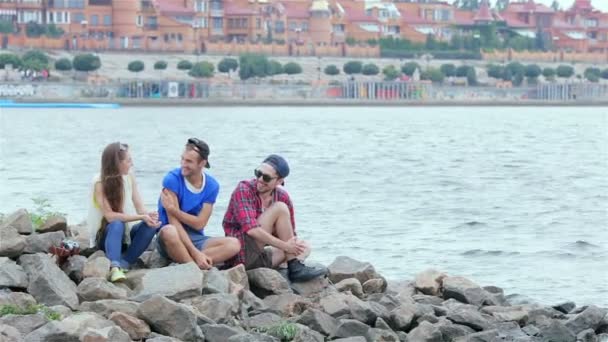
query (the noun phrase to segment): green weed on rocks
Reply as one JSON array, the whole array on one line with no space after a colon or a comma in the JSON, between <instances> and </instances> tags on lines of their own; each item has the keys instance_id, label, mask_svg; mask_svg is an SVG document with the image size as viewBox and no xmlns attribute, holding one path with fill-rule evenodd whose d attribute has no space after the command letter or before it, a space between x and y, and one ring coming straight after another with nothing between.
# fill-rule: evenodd
<instances>
[{"instance_id":1,"label":"green weed on rocks","mask_svg":"<svg viewBox=\"0 0 608 342\"><path fill-rule=\"evenodd\" d=\"M48 199L44 198L31 198L35 205L35 209L30 215L30 216L34 229L39 229L49 217L56 216L66 216L66 214L64 213L53 211Z\"/></svg>"},{"instance_id":2,"label":"green weed on rocks","mask_svg":"<svg viewBox=\"0 0 608 342\"><path fill-rule=\"evenodd\" d=\"M293 340L298 332L299 329L296 324L288 322L282 322L275 325L270 326L266 327L262 327L257 329L259 333L260 332L265 333L280 339L283 342L288 342Z\"/></svg>"},{"instance_id":3,"label":"green weed on rocks","mask_svg":"<svg viewBox=\"0 0 608 342\"><path fill-rule=\"evenodd\" d=\"M61 314L41 304L32 304L24 308L14 305L6 305L0 306L0 317L7 315L29 315L39 313L43 313L48 320L61 320Z\"/></svg>"}]
</instances>

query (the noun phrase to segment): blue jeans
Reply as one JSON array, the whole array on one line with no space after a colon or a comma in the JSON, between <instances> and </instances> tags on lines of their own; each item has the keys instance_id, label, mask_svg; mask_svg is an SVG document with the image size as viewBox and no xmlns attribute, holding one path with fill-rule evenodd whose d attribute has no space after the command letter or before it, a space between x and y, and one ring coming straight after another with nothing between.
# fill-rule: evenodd
<instances>
[{"instance_id":1,"label":"blue jeans","mask_svg":"<svg viewBox=\"0 0 608 342\"><path fill-rule=\"evenodd\" d=\"M123 239L125 227L125 223L121 221L111 221L106 227L105 232L98 244L98 248L104 251L111 262L111 267L118 267L127 268L138 259L140 255L144 252L149 245L158 230L151 228L143 221L134 226L130 231L131 243L126 249L126 253L122 254L123 248Z\"/></svg>"}]
</instances>

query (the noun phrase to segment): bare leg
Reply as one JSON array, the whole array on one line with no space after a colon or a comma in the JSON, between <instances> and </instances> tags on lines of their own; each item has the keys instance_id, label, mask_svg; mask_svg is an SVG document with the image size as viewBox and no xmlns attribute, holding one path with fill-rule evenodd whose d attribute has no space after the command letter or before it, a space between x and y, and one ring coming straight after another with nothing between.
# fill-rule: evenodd
<instances>
[{"instance_id":1,"label":"bare leg","mask_svg":"<svg viewBox=\"0 0 608 342\"><path fill-rule=\"evenodd\" d=\"M214 265L225 261L237 254L240 250L240 243L237 238L229 237L218 237L216 238L210 238L205 244L203 248L203 252L212 259Z\"/></svg>"},{"instance_id":2,"label":"bare leg","mask_svg":"<svg viewBox=\"0 0 608 342\"><path fill-rule=\"evenodd\" d=\"M280 267L283 268L287 267L286 263L287 259L286 259L284 251L273 247L272 247L272 263L274 268ZM303 240L299 240L306 245L305 251L297 256L299 260L303 261L309 256L311 252L311 248L309 243Z\"/></svg>"},{"instance_id":3,"label":"bare leg","mask_svg":"<svg viewBox=\"0 0 608 342\"><path fill-rule=\"evenodd\" d=\"M160 231L159 236L163 243L166 251L170 258L174 261L178 263L185 263L192 262L193 260L188 251L186 247L182 241L176 227L172 225L167 225L162 227Z\"/></svg>"},{"instance_id":4,"label":"bare leg","mask_svg":"<svg viewBox=\"0 0 608 342\"><path fill-rule=\"evenodd\" d=\"M265 231L277 237L283 241L289 241L294 235L289 210L286 204L282 202L276 202L267 209L264 212L258 219L258 222ZM287 260L295 259L295 255L288 254L283 257ZM264 248L264 244L258 241L258 245L261 249Z\"/></svg>"}]
</instances>

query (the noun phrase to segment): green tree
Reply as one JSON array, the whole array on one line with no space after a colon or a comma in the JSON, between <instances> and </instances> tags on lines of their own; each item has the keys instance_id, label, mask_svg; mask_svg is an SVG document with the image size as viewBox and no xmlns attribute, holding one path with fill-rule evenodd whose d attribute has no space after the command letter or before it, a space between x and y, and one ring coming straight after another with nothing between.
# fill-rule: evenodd
<instances>
[{"instance_id":1,"label":"green tree","mask_svg":"<svg viewBox=\"0 0 608 342\"><path fill-rule=\"evenodd\" d=\"M440 71L447 77L452 77L456 75L456 66L453 64L442 64L440 67Z\"/></svg>"},{"instance_id":2,"label":"green tree","mask_svg":"<svg viewBox=\"0 0 608 342\"><path fill-rule=\"evenodd\" d=\"M560 5L558 1L556 0L554 0L551 5L551 7L555 12L556 10L556 12L560 10Z\"/></svg>"},{"instance_id":3,"label":"green tree","mask_svg":"<svg viewBox=\"0 0 608 342\"><path fill-rule=\"evenodd\" d=\"M55 63L55 69L58 70L63 71L67 71L72 70L72 65L71 61L67 58L60 58L62 59L58 59Z\"/></svg>"},{"instance_id":4,"label":"green tree","mask_svg":"<svg viewBox=\"0 0 608 342\"><path fill-rule=\"evenodd\" d=\"M269 68L268 75L270 76L282 74L284 73L284 69L283 65L279 62L275 60L270 60L269 63Z\"/></svg>"},{"instance_id":5,"label":"green tree","mask_svg":"<svg viewBox=\"0 0 608 342\"><path fill-rule=\"evenodd\" d=\"M135 73L138 73L144 70L145 69L145 65L143 61L137 60L135 61L131 61L128 65L128 70Z\"/></svg>"},{"instance_id":6,"label":"green tree","mask_svg":"<svg viewBox=\"0 0 608 342\"><path fill-rule=\"evenodd\" d=\"M379 70L378 66L372 63L369 63L362 66L362 74L365 75L375 75L379 74Z\"/></svg>"},{"instance_id":7,"label":"green tree","mask_svg":"<svg viewBox=\"0 0 608 342\"><path fill-rule=\"evenodd\" d=\"M29 69L39 71L49 68L49 61L48 57L44 52L37 50L31 50L27 52L22 56L22 60L21 67L24 69Z\"/></svg>"},{"instance_id":8,"label":"green tree","mask_svg":"<svg viewBox=\"0 0 608 342\"><path fill-rule=\"evenodd\" d=\"M553 80L555 77L556 73L555 69L548 67L547 67L542 70L542 75L548 80Z\"/></svg>"},{"instance_id":9,"label":"green tree","mask_svg":"<svg viewBox=\"0 0 608 342\"><path fill-rule=\"evenodd\" d=\"M419 64L415 62L406 62L401 68L402 73L406 75L411 76L413 75L416 69L418 69L420 70L421 68Z\"/></svg>"},{"instance_id":10,"label":"green tree","mask_svg":"<svg viewBox=\"0 0 608 342\"><path fill-rule=\"evenodd\" d=\"M218 64L218 71L222 73L227 73L231 71L236 71L238 68L238 62L236 59L232 58L223 58Z\"/></svg>"},{"instance_id":11,"label":"green tree","mask_svg":"<svg viewBox=\"0 0 608 342\"><path fill-rule=\"evenodd\" d=\"M192 62L191 62L187 60L181 60L177 65L178 70L188 70L192 69L193 66Z\"/></svg>"},{"instance_id":12,"label":"green tree","mask_svg":"<svg viewBox=\"0 0 608 342\"><path fill-rule=\"evenodd\" d=\"M506 69L510 69L508 70L514 75L522 74L523 75L525 74L526 68L522 63L516 62L512 62L508 64L507 63Z\"/></svg>"},{"instance_id":13,"label":"green tree","mask_svg":"<svg viewBox=\"0 0 608 342\"><path fill-rule=\"evenodd\" d=\"M390 65L383 68L382 72L385 77L385 80L390 81L391 81L399 77L400 75L400 70L398 70L394 65Z\"/></svg>"},{"instance_id":14,"label":"green tree","mask_svg":"<svg viewBox=\"0 0 608 342\"><path fill-rule=\"evenodd\" d=\"M6 64L11 64L14 70L21 66L21 59L18 55L10 53L2 53L4 54L0 54L0 69L4 69Z\"/></svg>"},{"instance_id":15,"label":"green tree","mask_svg":"<svg viewBox=\"0 0 608 342\"><path fill-rule=\"evenodd\" d=\"M378 45L378 41L375 39L368 39L366 42L368 45L374 47Z\"/></svg>"},{"instance_id":16,"label":"green tree","mask_svg":"<svg viewBox=\"0 0 608 342\"><path fill-rule=\"evenodd\" d=\"M8 20L0 20L0 33L8 34L13 33L14 33L15 28L13 22Z\"/></svg>"},{"instance_id":17,"label":"green tree","mask_svg":"<svg viewBox=\"0 0 608 342\"><path fill-rule=\"evenodd\" d=\"M573 76L574 74L574 70L571 66L565 65L559 65L556 70L556 73L558 77L563 78L569 78Z\"/></svg>"},{"instance_id":18,"label":"green tree","mask_svg":"<svg viewBox=\"0 0 608 342\"><path fill-rule=\"evenodd\" d=\"M209 78L213 77L214 73L214 66L212 63L205 61L201 61L203 62L198 62L193 65L189 73L190 76L197 78Z\"/></svg>"},{"instance_id":19,"label":"green tree","mask_svg":"<svg viewBox=\"0 0 608 342\"><path fill-rule=\"evenodd\" d=\"M428 35L427 33L426 39L425 46L427 50L432 50L430 51L437 49L438 45L438 43L434 36L434 35L429 33Z\"/></svg>"},{"instance_id":20,"label":"green tree","mask_svg":"<svg viewBox=\"0 0 608 342\"><path fill-rule=\"evenodd\" d=\"M535 79L542 74L542 70L538 65L534 64L529 64L531 65L527 65L525 71L525 76L532 79Z\"/></svg>"},{"instance_id":21,"label":"green tree","mask_svg":"<svg viewBox=\"0 0 608 342\"><path fill-rule=\"evenodd\" d=\"M64 31L62 28L58 27L53 23L51 24L49 24L46 28L46 35L51 38L59 38L63 36L64 35Z\"/></svg>"},{"instance_id":22,"label":"green tree","mask_svg":"<svg viewBox=\"0 0 608 342\"><path fill-rule=\"evenodd\" d=\"M283 71L287 74L289 75L298 74L302 73L302 68L298 63L292 62L288 62L290 63L286 63L283 67Z\"/></svg>"},{"instance_id":23,"label":"green tree","mask_svg":"<svg viewBox=\"0 0 608 342\"><path fill-rule=\"evenodd\" d=\"M608 79L608 68L603 70L602 69L601 76L604 79Z\"/></svg>"},{"instance_id":24,"label":"green tree","mask_svg":"<svg viewBox=\"0 0 608 342\"><path fill-rule=\"evenodd\" d=\"M474 67L469 67L466 74L467 80L468 85L473 85L471 86L477 85L477 79L476 72Z\"/></svg>"},{"instance_id":25,"label":"green tree","mask_svg":"<svg viewBox=\"0 0 608 342\"><path fill-rule=\"evenodd\" d=\"M33 21L31 21L26 24L26 36L28 37L37 38L45 34L46 32L46 27Z\"/></svg>"},{"instance_id":26,"label":"green tree","mask_svg":"<svg viewBox=\"0 0 608 342\"><path fill-rule=\"evenodd\" d=\"M512 79L512 82L514 86L521 86L522 82L523 84L524 74L522 73L517 73L519 74L515 74Z\"/></svg>"},{"instance_id":27,"label":"green tree","mask_svg":"<svg viewBox=\"0 0 608 342\"><path fill-rule=\"evenodd\" d=\"M584 77L590 81L594 82L598 82L601 76L601 71L599 68L595 67L588 67L590 68L586 68L583 75L584 75Z\"/></svg>"},{"instance_id":28,"label":"green tree","mask_svg":"<svg viewBox=\"0 0 608 342\"><path fill-rule=\"evenodd\" d=\"M250 78L259 77L259 78L267 76L270 69L268 58L266 56L253 54L244 54L239 57L239 76L242 80L246 80Z\"/></svg>"},{"instance_id":29,"label":"green tree","mask_svg":"<svg viewBox=\"0 0 608 342\"><path fill-rule=\"evenodd\" d=\"M442 83L445 77L443 73L438 69L434 68L429 68L421 73L421 79L424 80L430 80L434 83Z\"/></svg>"},{"instance_id":30,"label":"green tree","mask_svg":"<svg viewBox=\"0 0 608 342\"><path fill-rule=\"evenodd\" d=\"M491 64L490 63L487 67L487 72L488 76L497 79L502 79L503 77L505 68L499 65Z\"/></svg>"},{"instance_id":31,"label":"green tree","mask_svg":"<svg viewBox=\"0 0 608 342\"><path fill-rule=\"evenodd\" d=\"M468 71L473 67L464 65L463 66L459 66L456 70L456 76L459 77L467 77Z\"/></svg>"},{"instance_id":32,"label":"green tree","mask_svg":"<svg viewBox=\"0 0 608 342\"><path fill-rule=\"evenodd\" d=\"M325 67L324 72L326 75L330 75L331 76L340 74L340 70L334 65L329 65Z\"/></svg>"},{"instance_id":33,"label":"green tree","mask_svg":"<svg viewBox=\"0 0 608 342\"><path fill-rule=\"evenodd\" d=\"M357 40L355 38L351 37L347 37L345 40L345 43L350 46L353 46L357 44Z\"/></svg>"},{"instance_id":34,"label":"green tree","mask_svg":"<svg viewBox=\"0 0 608 342\"><path fill-rule=\"evenodd\" d=\"M345 74L351 75L356 74L360 74L362 70L362 63L359 61L350 61L346 63L345 63L343 67L343 70Z\"/></svg>"},{"instance_id":35,"label":"green tree","mask_svg":"<svg viewBox=\"0 0 608 342\"><path fill-rule=\"evenodd\" d=\"M101 62L99 57L92 54L80 54L75 56L72 62L73 68L78 71L82 71L86 72L95 71L101 67Z\"/></svg>"},{"instance_id":36,"label":"green tree","mask_svg":"<svg viewBox=\"0 0 608 342\"><path fill-rule=\"evenodd\" d=\"M166 61L156 61L154 64L153 68L156 70L166 70L168 65Z\"/></svg>"}]
</instances>

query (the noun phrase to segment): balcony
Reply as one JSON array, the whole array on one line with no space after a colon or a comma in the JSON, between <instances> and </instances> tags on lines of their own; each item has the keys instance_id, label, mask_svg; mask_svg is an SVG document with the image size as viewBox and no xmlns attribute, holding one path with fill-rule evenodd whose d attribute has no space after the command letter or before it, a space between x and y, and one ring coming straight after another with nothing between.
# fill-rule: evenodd
<instances>
[{"instance_id":1,"label":"balcony","mask_svg":"<svg viewBox=\"0 0 608 342\"><path fill-rule=\"evenodd\" d=\"M210 9L210 11L209 12L211 17L223 17L223 9Z\"/></svg>"},{"instance_id":2,"label":"balcony","mask_svg":"<svg viewBox=\"0 0 608 342\"><path fill-rule=\"evenodd\" d=\"M158 30L158 26L159 27L157 23L147 23L149 24L145 24L144 29L147 30Z\"/></svg>"}]
</instances>

